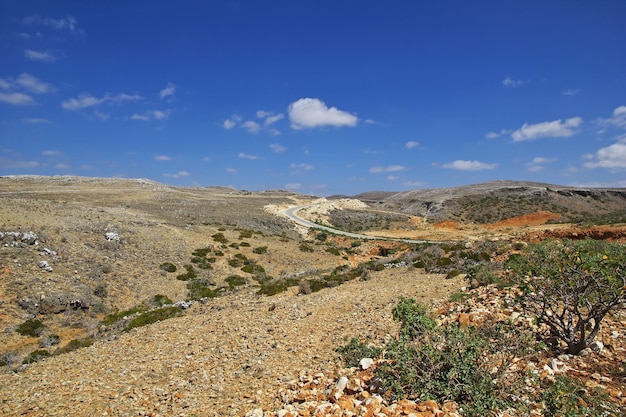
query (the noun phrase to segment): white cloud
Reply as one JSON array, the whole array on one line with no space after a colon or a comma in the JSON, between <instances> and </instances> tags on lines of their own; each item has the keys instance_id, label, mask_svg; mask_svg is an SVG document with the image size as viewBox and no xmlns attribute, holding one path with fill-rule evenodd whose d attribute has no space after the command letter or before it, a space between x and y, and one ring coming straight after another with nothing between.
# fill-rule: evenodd
<instances>
[{"instance_id":1,"label":"white cloud","mask_svg":"<svg viewBox=\"0 0 626 417\"><path fill-rule=\"evenodd\" d=\"M169 156L163 155L155 155L154 159L157 161L169 161L173 159Z\"/></svg>"},{"instance_id":2,"label":"white cloud","mask_svg":"<svg viewBox=\"0 0 626 417\"><path fill-rule=\"evenodd\" d=\"M465 171L473 171L488 170L496 168L498 164L491 164L478 161L474 160L475 161L463 160L456 160L456 161L442 165L443 168L460 170Z\"/></svg>"},{"instance_id":3,"label":"white cloud","mask_svg":"<svg viewBox=\"0 0 626 417\"><path fill-rule=\"evenodd\" d=\"M612 113L612 117L605 119L599 119L598 122L602 127L607 127L611 125L617 127L626 128L626 106L622 105L614 109Z\"/></svg>"},{"instance_id":4,"label":"white cloud","mask_svg":"<svg viewBox=\"0 0 626 417\"><path fill-rule=\"evenodd\" d=\"M33 15L23 19L22 22L26 24L30 24L44 26L58 31L63 30L67 30L72 33L77 34L81 34L85 32L77 27L77 21L72 15L68 15L64 18L58 19L54 19L49 17L45 17L38 15Z\"/></svg>"},{"instance_id":5,"label":"white cloud","mask_svg":"<svg viewBox=\"0 0 626 417\"><path fill-rule=\"evenodd\" d=\"M21 106L22 105L33 105L37 102L30 96L26 94L18 92L14 92L12 93L0 93L0 101L8 104Z\"/></svg>"},{"instance_id":6,"label":"white cloud","mask_svg":"<svg viewBox=\"0 0 626 417\"><path fill-rule=\"evenodd\" d=\"M545 168L544 165L547 164L552 163L556 161L556 159L554 158L535 157L532 161L526 164L529 172L537 172L541 171Z\"/></svg>"},{"instance_id":7,"label":"white cloud","mask_svg":"<svg viewBox=\"0 0 626 417\"><path fill-rule=\"evenodd\" d=\"M390 175L385 178L388 180L393 181L399 179L399 177L398 176Z\"/></svg>"},{"instance_id":8,"label":"white cloud","mask_svg":"<svg viewBox=\"0 0 626 417\"><path fill-rule=\"evenodd\" d=\"M256 113L256 115L257 117L262 119L273 115L273 113L271 112L260 110L259 109Z\"/></svg>"},{"instance_id":9,"label":"white cloud","mask_svg":"<svg viewBox=\"0 0 626 417\"><path fill-rule=\"evenodd\" d=\"M230 118L225 120L223 123L223 127L228 130L229 130L236 126L236 124L240 122L242 119L242 117L238 115L234 114Z\"/></svg>"},{"instance_id":10,"label":"white cloud","mask_svg":"<svg viewBox=\"0 0 626 417\"><path fill-rule=\"evenodd\" d=\"M377 122L375 120L371 119L366 119L364 122L367 124L377 124Z\"/></svg>"},{"instance_id":11,"label":"white cloud","mask_svg":"<svg viewBox=\"0 0 626 417\"><path fill-rule=\"evenodd\" d=\"M103 103L120 104L126 102L139 101L143 99L143 97L136 95L130 95L122 93L123 94L113 95L107 93L101 99L84 93L75 98L73 98L63 101L61 105L64 109L73 111L85 108L97 106Z\"/></svg>"},{"instance_id":12,"label":"white cloud","mask_svg":"<svg viewBox=\"0 0 626 417\"><path fill-rule=\"evenodd\" d=\"M225 170L229 173L238 173L238 170L234 168L228 168Z\"/></svg>"},{"instance_id":13,"label":"white cloud","mask_svg":"<svg viewBox=\"0 0 626 417\"><path fill-rule=\"evenodd\" d=\"M359 118L351 114L333 107L328 108L323 101L316 98L303 98L292 103L287 107L292 129L299 129L312 128L324 126L335 126L337 127L346 126L355 127Z\"/></svg>"},{"instance_id":14,"label":"white cloud","mask_svg":"<svg viewBox=\"0 0 626 417\"><path fill-rule=\"evenodd\" d=\"M44 124L51 123L51 121L47 119L43 118L25 118L21 120L25 123L32 124Z\"/></svg>"},{"instance_id":15,"label":"white cloud","mask_svg":"<svg viewBox=\"0 0 626 417\"><path fill-rule=\"evenodd\" d=\"M584 156L591 161L584 163L584 167L591 168L622 169L626 168L626 135L619 138L618 142L606 147L599 149L594 155L586 155Z\"/></svg>"},{"instance_id":16,"label":"white cloud","mask_svg":"<svg viewBox=\"0 0 626 417\"><path fill-rule=\"evenodd\" d=\"M296 164L292 163L290 166L291 169L301 170L305 170L306 171L311 170L314 168L313 165L308 164L304 163Z\"/></svg>"},{"instance_id":17,"label":"white cloud","mask_svg":"<svg viewBox=\"0 0 626 417\"><path fill-rule=\"evenodd\" d=\"M500 137L501 135L505 135L511 133L511 132L512 131L503 129L499 132L497 132L491 131L493 132L489 132L484 136L489 139L494 139Z\"/></svg>"},{"instance_id":18,"label":"white cloud","mask_svg":"<svg viewBox=\"0 0 626 417\"><path fill-rule=\"evenodd\" d=\"M277 153L281 153L285 151L286 151L287 148L282 145L276 143L274 144L270 144L270 148L273 152Z\"/></svg>"},{"instance_id":19,"label":"white cloud","mask_svg":"<svg viewBox=\"0 0 626 417\"><path fill-rule=\"evenodd\" d=\"M521 86L527 82L520 80L516 80L509 76L506 76L502 81L502 85L506 87L508 87L515 88Z\"/></svg>"},{"instance_id":20,"label":"white cloud","mask_svg":"<svg viewBox=\"0 0 626 417\"><path fill-rule=\"evenodd\" d=\"M241 124L241 127L245 129L249 132L252 133L256 133L260 131L261 127L257 122L249 120Z\"/></svg>"},{"instance_id":21,"label":"white cloud","mask_svg":"<svg viewBox=\"0 0 626 417\"><path fill-rule=\"evenodd\" d=\"M577 132L575 129L582 125L583 121L579 116L567 119L563 122L559 119L554 121L544 122L531 125L526 123L519 129L513 132L511 136L515 142L530 140L542 137L568 137L573 135Z\"/></svg>"},{"instance_id":22,"label":"white cloud","mask_svg":"<svg viewBox=\"0 0 626 417\"><path fill-rule=\"evenodd\" d=\"M43 150L41 154L44 156L60 156L64 155L59 151L51 150L45 150L44 152Z\"/></svg>"},{"instance_id":23,"label":"white cloud","mask_svg":"<svg viewBox=\"0 0 626 417\"><path fill-rule=\"evenodd\" d=\"M407 149L411 149L419 146L420 144L419 142L415 141L410 141L406 143L405 146Z\"/></svg>"},{"instance_id":24,"label":"white cloud","mask_svg":"<svg viewBox=\"0 0 626 417\"><path fill-rule=\"evenodd\" d=\"M259 157L255 155L245 154L247 153L240 152L238 155L238 157L244 159L255 160L259 159Z\"/></svg>"},{"instance_id":25,"label":"white cloud","mask_svg":"<svg viewBox=\"0 0 626 417\"><path fill-rule=\"evenodd\" d=\"M402 171L406 170L406 167L399 165L392 165L386 167L378 166L370 168L369 171L371 173L375 173L394 172Z\"/></svg>"},{"instance_id":26,"label":"white cloud","mask_svg":"<svg viewBox=\"0 0 626 417\"><path fill-rule=\"evenodd\" d=\"M164 177L176 179L190 176L189 172L185 171L179 171L178 173L172 174L167 173L163 174Z\"/></svg>"},{"instance_id":27,"label":"white cloud","mask_svg":"<svg viewBox=\"0 0 626 417\"><path fill-rule=\"evenodd\" d=\"M24 50L24 56L28 59L35 61L49 62L53 62L57 59L54 55L49 52L37 51L29 49L25 49L27 50Z\"/></svg>"},{"instance_id":28,"label":"white cloud","mask_svg":"<svg viewBox=\"0 0 626 417\"><path fill-rule=\"evenodd\" d=\"M17 160L10 158L0 157L0 167L5 168L14 169L35 168L40 166L39 162L35 161L25 161Z\"/></svg>"},{"instance_id":29,"label":"white cloud","mask_svg":"<svg viewBox=\"0 0 626 417\"><path fill-rule=\"evenodd\" d=\"M164 120L168 118L171 111L169 110L162 111L160 110L155 110L151 111L148 111L143 114L133 114L131 117L132 120L150 121L151 120Z\"/></svg>"},{"instance_id":30,"label":"white cloud","mask_svg":"<svg viewBox=\"0 0 626 417\"><path fill-rule=\"evenodd\" d=\"M282 133L278 130L273 128L269 129L268 131L271 135L276 136L280 135Z\"/></svg>"},{"instance_id":31,"label":"white cloud","mask_svg":"<svg viewBox=\"0 0 626 417\"><path fill-rule=\"evenodd\" d=\"M172 96L174 96L176 91L176 85L170 82L168 82L166 87L159 92L159 96L161 99L166 98Z\"/></svg>"},{"instance_id":32,"label":"white cloud","mask_svg":"<svg viewBox=\"0 0 626 417\"><path fill-rule=\"evenodd\" d=\"M581 89L573 89L569 88L571 89L567 89L562 92L562 95L567 96L574 96L578 94L580 90Z\"/></svg>"},{"instance_id":33,"label":"white cloud","mask_svg":"<svg viewBox=\"0 0 626 417\"><path fill-rule=\"evenodd\" d=\"M102 112L101 112L96 109L95 111L94 109L94 115L101 120L105 121L109 119L110 118L110 114Z\"/></svg>"},{"instance_id":34,"label":"white cloud","mask_svg":"<svg viewBox=\"0 0 626 417\"><path fill-rule=\"evenodd\" d=\"M43 82L35 77L31 75L26 73L22 73L17 79L15 83L24 89L31 92L36 94L47 93L53 91L54 89L51 84Z\"/></svg>"},{"instance_id":35,"label":"white cloud","mask_svg":"<svg viewBox=\"0 0 626 417\"><path fill-rule=\"evenodd\" d=\"M267 126L268 126L275 123L280 120L284 118L284 114L282 113L275 115L271 115L266 118L264 123L266 127Z\"/></svg>"}]
</instances>

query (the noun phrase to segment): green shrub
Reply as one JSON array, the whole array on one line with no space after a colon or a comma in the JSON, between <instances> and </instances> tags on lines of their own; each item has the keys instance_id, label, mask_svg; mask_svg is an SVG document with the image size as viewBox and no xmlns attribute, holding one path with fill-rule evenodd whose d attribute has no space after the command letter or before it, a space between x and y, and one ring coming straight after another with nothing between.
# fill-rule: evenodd
<instances>
[{"instance_id":1,"label":"green shrub","mask_svg":"<svg viewBox=\"0 0 626 417\"><path fill-rule=\"evenodd\" d=\"M240 240L246 238L252 238L253 232L252 230L247 230L241 230L240 233L239 238Z\"/></svg>"},{"instance_id":2,"label":"green shrub","mask_svg":"<svg viewBox=\"0 0 626 417\"><path fill-rule=\"evenodd\" d=\"M216 242L218 242L224 244L226 244L228 241L223 234L224 233L217 233L211 236Z\"/></svg>"},{"instance_id":3,"label":"green shrub","mask_svg":"<svg viewBox=\"0 0 626 417\"><path fill-rule=\"evenodd\" d=\"M260 265L252 263L249 263L241 268L242 271L251 274L256 274L263 273L265 272L264 268Z\"/></svg>"},{"instance_id":4,"label":"green shrub","mask_svg":"<svg viewBox=\"0 0 626 417\"><path fill-rule=\"evenodd\" d=\"M131 320L124 330L126 332L131 330L131 329L140 327L171 318L183 316L184 314L180 308L175 306L167 306L142 313L137 316Z\"/></svg>"},{"instance_id":5,"label":"green shrub","mask_svg":"<svg viewBox=\"0 0 626 417\"><path fill-rule=\"evenodd\" d=\"M328 234L324 232L318 232L316 236L316 239L321 242L325 242L327 240L328 236Z\"/></svg>"},{"instance_id":6,"label":"green shrub","mask_svg":"<svg viewBox=\"0 0 626 417\"><path fill-rule=\"evenodd\" d=\"M258 254L263 254L267 253L268 246L262 246L253 249L253 253Z\"/></svg>"},{"instance_id":7,"label":"green shrub","mask_svg":"<svg viewBox=\"0 0 626 417\"><path fill-rule=\"evenodd\" d=\"M250 243L246 242L241 242L240 245L242 247L249 247L251 246Z\"/></svg>"},{"instance_id":8,"label":"green shrub","mask_svg":"<svg viewBox=\"0 0 626 417\"><path fill-rule=\"evenodd\" d=\"M44 358L51 356L49 352L47 350L43 349L39 349L30 353L22 362L22 364L30 364L38 361Z\"/></svg>"},{"instance_id":9,"label":"green shrub","mask_svg":"<svg viewBox=\"0 0 626 417\"><path fill-rule=\"evenodd\" d=\"M556 375L554 382L545 379L540 397L542 403L544 407L544 416L549 417L560 417L589 416L598 417L610 415L620 415L615 406L608 401L606 393L597 388L591 390L575 380L565 375Z\"/></svg>"},{"instance_id":10,"label":"green shrub","mask_svg":"<svg viewBox=\"0 0 626 417\"><path fill-rule=\"evenodd\" d=\"M162 270L166 272L171 273L176 272L177 268L173 263L169 262L164 262L158 267Z\"/></svg>"},{"instance_id":11,"label":"green shrub","mask_svg":"<svg viewBox=\"0 0 626 417\"><path fill-rule=\"evenodd\" d=\"M188 281L196 278L198 276L197 275L192 265L188 264L183 266L185 267L186 272L182 274L177 275L175 279L182 281Z\"/></svg>"},{"instance_id":12,"label":"green shrub","mask_svg":"<svg viewBox=\"0 0 626 417\"><path fill-rule=\"evenodd\" d=\"M377 347L369 346L355 338L352 338L348 343L335 349L336 352L339 353L342 359L348 367L357 367L361 359L366 358L377 358L382 353L382 349Z\"/></svg>"},{"instance_id":13,"label":"green shrub","mask_svg":"<svg viewBox=\"0 0 626 417\"><path fill-rule=\"evenodd\" d=\"M309 245L305 243L301 243L299 246L299 250L303 252L314 252L314 248Z\"/></svg>"},{"instance_id":14,"label":"green shrub","mask_svg":"<svg viewBox=\"0 0 626 417\"><path fill-rule=\"evenodd\" d=\"M165 305L169 305L173 304L172 300L168 297L164 295L158 294L152 297L152 304L159 307Z\"/></svg>"},{"instance_id":15,"label":"green shrub","mask_svg":"<svg viewBox=\"0 0 626 417\"><path fill-rule=\"evenodd\" d=\"M522 289L521 301L524 308L536 316L539 321L548 327L551 337L564 343L568 354L577 354L591 343L599 331L602 320L612 310L622 308L626 302L626 272L624 268L626 261L626 245L602 241L588 240L577 241L565 240L561 241L548 241L529 246L519 257L511 257L505 265L512 270L512 278Z\"/></svg>"},{"instance_id":16,"label":"green shrub","mask_svg":"<svg viewBox=\"0 0 626 417\"><path fill-rule=\"evenodd\" d=\"M29 319L22 323L16 328L16 332L21 335L31 337L39 337L45 328L44 324L38 319Z\"/></svg>"},{"instance_id":17,"label":"green shrub","mask_svg":"<svg viewBox=\"0 0 626 417\"><path fill-rule=\"evenodd\" d=\"M197 280L192 280L187 283L188 294L187 296L188 300L198 300L202 298L214 298L218 296L222 288L217 288L213 289L209 287L210 283L202 279Z\"/></svg>"},{"instance_id":18,"label":"green shrub","mask_svg":"<svg viewBox=\"0 0 626 417\"><path fill-rule=\"evenodd\" d=\"M294 286L299 285L299 280L295 279L281 279L277 280L271 279L261 283L261 287L256 294L271 296L285 291L290 287Z\"/></svg>"},{"instance_id":19,"label":"green shrub","mask_svg":"<svg viewBox=\"0 0 626 417\"><path fill-rule=\"evenodd\" d=\"M473 265L468 268L465 279L473 289L482 286L486 286L494 284L500 287L504 286L506 283L497 272L493 264L479 263L480 264Z\"/></svg>"},{"instance_id":20,"label":"green shrub","mask_svg":"<svg viewBox=\"0 0 626 417\"><path fill-rule=\"evenodd\" d=\"M228 284L230 288L233 288L237 286L241 286L246 284L247 280L243 277L236 275L229 275L225 280Z\"/></svg>"},{"instance_id":21,"label":"green shrub","mask_svg":"<svg viewBox=\"0 0 626 417\"><path fill-rule=\"evenodd\" d=\"M400 323L400 338L407 338L411 340L418 338L426 333L431 332L437 327L436 321L428 315L428 307L417 302L411 298L400 297L400 300L392 312L394 320Z\"/></svg>"},{"instance_id":22,"label":"green shrub","mask_svg":"<svg viewBox=\"0 0 626 417\"><path fill-rule=\"evenodd\" d=\"M101 324L110 325L115 323L125 317L131 316L138 313L145 311L147 308L143 305L139 305L127 310L123 311L106 315L101 321Z\"/></svg>"},{"instance_id":23,"label":"green shrub","mask_svg":"<svg viewBox=\"0 0 626 417\"><path fill-rule=\"evenodd\" d=\"M93 293L94 295L101 298L106 298L108 294L108 293L104 284L99 284L94 288Z\"/></svg>"},{"instance_id":24,"label":"green shrub","mask_svg":"<svg viewBox=\"0 0 626 417\"><path fill-rule=\"evenodd\" d=\"M340 254L339 250L337 248L333 247L330 247L325 250L325 251L334 255L339 256Z\"/></svg>"},{"instance_id":25,"label":"green shrub","mask_svg":"<svg viewBox=\"0 0 626 417\"><path fill-rule=\"evenodd\" d=\"M93 338L89 337L79 339L73 339L66 345L57 349L54 353L56 355L67 353L78 349L91 346L94 342Z\"/></svg>"}]
</instances>

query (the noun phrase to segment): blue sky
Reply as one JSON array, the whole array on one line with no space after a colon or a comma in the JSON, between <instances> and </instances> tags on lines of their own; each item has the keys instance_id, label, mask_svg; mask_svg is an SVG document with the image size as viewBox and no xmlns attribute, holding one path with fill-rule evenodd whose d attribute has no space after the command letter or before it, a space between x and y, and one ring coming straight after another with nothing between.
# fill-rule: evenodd
<instances>
[{"instance_id":1,"label":"blue sky","mask_svg":"<svg viewBox=\"0 0 626 417\"><path fill-rule=\"evenodd\" d=\"M147 178L174 185L195 186L221 185L250 190L286 189L319 195L354 194L365 191L447 187L500 179L535 181L566 185L626 187L626 2L622 0L574 1L210 1L0 1L0 175L74 175L104 177Z\"/></svg>"}]
</instances>

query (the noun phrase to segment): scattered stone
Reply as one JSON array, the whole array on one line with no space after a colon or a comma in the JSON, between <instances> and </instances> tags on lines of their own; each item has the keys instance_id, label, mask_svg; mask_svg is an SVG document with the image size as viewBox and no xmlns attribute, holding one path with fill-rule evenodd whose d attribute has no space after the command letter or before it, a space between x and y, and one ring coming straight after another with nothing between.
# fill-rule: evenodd
<instances>
[{"instance_id":1,"label":"scattered stone","mask_svg":"<svg viewBox=\"0 0 626 417\"><path fill-rule=\"evenodd\" d=\"M373 365L374 361L372 358L362 358L359 363L360 368L364 370L366 370L370 368Z\"/></svg>"}]
</instances>

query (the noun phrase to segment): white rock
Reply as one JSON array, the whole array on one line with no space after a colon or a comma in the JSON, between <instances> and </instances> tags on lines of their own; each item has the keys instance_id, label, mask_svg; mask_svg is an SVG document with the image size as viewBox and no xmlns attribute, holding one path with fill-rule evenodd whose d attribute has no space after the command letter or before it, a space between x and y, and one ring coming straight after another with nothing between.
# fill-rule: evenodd
<instances>
[{"instance_id":1,"label":"white rock","mask_svg":"<svg viewBox=\"0 0 626 417\"><path fill-rule=\"evenodd\" d=\"M590 349L596 352L602 352L602 351L604 348L604 346L602 342L598 341L593 341L589 346Z\"/></svg>"},{"instance_id":2,"label":"white rock","mask_svg":"<svg viewBox=\"0 0 626 417\"><path fill-rule=\"evenodd\" d=\"M255 408L257 409L252 410L245 414L245 417L263 417L264 414L262 409L260 408Z\"/></svg>"},{"instance_id":3,"label":"white rock","mask_svg":"<svg viewBox=\"0 0 626 417\"><path fill-rule=\"evenodd\" d=\"M362 358L359 363L359 367L360 365L361 369L366 370L370 368L373 365L374 361L372 358Z\"/></svg>"}]
</instances>

